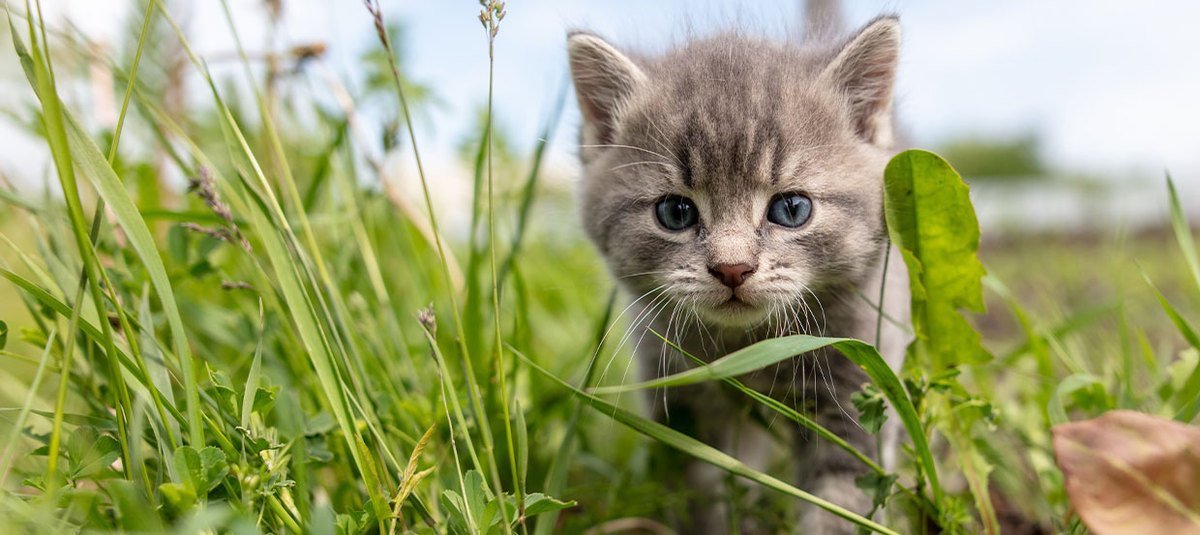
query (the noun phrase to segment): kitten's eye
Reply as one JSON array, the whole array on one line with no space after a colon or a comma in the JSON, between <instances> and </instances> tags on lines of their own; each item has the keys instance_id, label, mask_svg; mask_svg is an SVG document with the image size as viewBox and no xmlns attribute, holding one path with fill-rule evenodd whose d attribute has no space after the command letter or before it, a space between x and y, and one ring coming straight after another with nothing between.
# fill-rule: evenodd
<instances>
[{"instance_id":1,"label":"kitten's eye","mask_svg":"<svg viewBox=\"0 0 1200 535\"><path fill-rule=\"evenodd\" d=\"M812 202L808 197L797 193L787 193L778 195L773 198L768 208L767 219L771 222L785 227L794 228L800 227L810 219L812 211Z\"/></svg>"},{"instance_id":2,"label":"kitten's eye","mask_svg":"<svg viewBox=\"0 0 1200 535\"><path fill-rule=\"evenodd\" d=\"M683 230L696 224L699 218L698 210L693 201L685 197L675 195L671 195L660 200L655 207L656 215L659 222L666 228L673 231Z\"/></svg>"}]
</instances>

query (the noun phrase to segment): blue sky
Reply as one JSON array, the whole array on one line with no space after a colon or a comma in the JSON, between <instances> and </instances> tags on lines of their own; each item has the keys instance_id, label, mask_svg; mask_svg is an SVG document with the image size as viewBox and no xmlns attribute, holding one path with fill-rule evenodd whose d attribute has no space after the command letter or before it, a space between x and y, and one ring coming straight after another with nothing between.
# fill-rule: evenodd
<instances>
[{"instance_id":1,"label":"blue sky","mask_svg":"<svg viewBox=\"0 0 1200 535\"><path fill-rule=\"evenodd\" d=\"M953 136L1041 132L1049 158L1057 166L1117 177L1158 177L1168 167L1183 182L1200 181L1200 31L1200 1L1166 0L1151 3L1107 0L964 2L949 0L903 1L861 0L847 3L847 25L855 26L882 12L900 13L905 33L897 101L900 117L918 145L931 146ZM568 27L588 27L620 44L643 50L659 50L685 35L690 27L699 34L734 23L780 37L799 24L798 0L675 1L510 0L497 45L496 116L520 144L531 145L565 71L564 36ZM475 17L480 6L473 0L384 1L385 16L408 24L407 60L412 77L435 86L447 105L432 112L431 124L418 130L431 160L451 160L456 142L466 134L486 93L486 52L483 33ZM285 0L284 42L325 41L334 67L351 81L361 78L356 57L375 42L368 16L358 0ZM120 17L132 3L122 0L53 0L44 3L99 39L120 40ZM231 50L218 2L197 0L189 7L194 45L204 55ZM259 0L231 0L243 40L251 47L264 41ZM567 163L579 114L572 108L567 113L554 158ZM0 164L9 165L13 154L1 154Z\"/></svg>"}]
</instances>

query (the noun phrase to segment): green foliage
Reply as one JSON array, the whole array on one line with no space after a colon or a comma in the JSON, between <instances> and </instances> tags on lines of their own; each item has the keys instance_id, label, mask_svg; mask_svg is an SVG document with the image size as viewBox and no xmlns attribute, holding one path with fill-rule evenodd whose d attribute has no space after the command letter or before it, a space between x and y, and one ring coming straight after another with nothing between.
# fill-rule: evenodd
<instances>
[{"instance_id":1,"label":"green foliage","mask_svg":"<svg viewBox=\"0 0 1200 535\"><path fill-rule=\"evenodd\" d=\"M873 385L868 384L860 391L852 395L851 400L858 413L858 422L871 434L877 434L882 427L886 419L886 399L880 391Z\"/></svg>"},{"instance_id":2,"label":"green foliage","mask_svg":"<svg viewBox=\"0 0 1200 535\"><path fill-rule=\"evenodd\" d=\"M985 270L976 255L980 233L967 187L956 172L939 156L925 151L909 150L894 157L885 170L885 202L889 236L899 249L908 268L912 298L913 326L918 342L909 353L908 366L931 368L937 372L957 363L979 364L988 357L981 344L980 336L959 311L964 309L979 312L983 311L982 280Z\"/></svg>"},{"instance_id":3,"label":"green foliage","mask_svg":"<svg viewBox=\"0 0 1200 535\"><path fill-rule=\"evenodd\" d=\"M197 500L204 498L219 485L229 472L229 467L222 452L214 447L206 447L199 451L190 446L183 446L175 450L173 462L176 481L162 484L159 489L168 505L177 512L186 512L196 505Z\"/></svg>"},{"instance_id":4,"label":"green foliage","mask_svg":"<svg viewBox=\"0 0 1200 535\"><path fill-rule=\"evenodd\" d=\"M897 474L882 474L875 472L870 472L855 479L855 483L858 488L871 497L872 503L872 511L868 516L872 516L874 512L885 506L888 500L893 493L893 488L899 477Z\"/></svg>"},{"instance_id":5,"label":"green foliage","mask_svg":"<svg viewBox=\"0 0 1200 535\"><path fill-rule=\"evenodd\" d=\"M94 428L88 427L79 427L69 437L66 444L66 457L68 461L67 477L72 480L86 479L95 476L109 467L120 455L120 445L112 436L98 434Z\"/></svg>"},{"instance_id":6,"label":"green foliage","mask_svg":"<svg viewBox=\"0 0 1200 535\"><path fill-rule=\"evenodd\" d=\"M572 507L575 503L558 500L539 493L525 495L522 502L525 506L524 512L518 511L518 501L511 495L495 496L488 493L482 476L478 471L472 470L466 474L466 487L463 495L453 490L446 490L442 496L442 506L448 513L448 532L456 534L483 533L494 534L502 532L504 518L511 518L513 523L523 522L527 518ZM501 506L508 512L502 514ZM507 529L516 528L514 524Z\"/></svg>"},{"instance_id":7,"label":"green foliage","mask_svg":"<svg viewBox=\"0 0 1200 535\"><path fill-rule=\"evenodd\" d=\"M78 531L292 533L574 533L620 518L673 518L682 510L675 456L693 456L773 493L729 492L728 505L775 531L788 531L801 504L822 506L867 531L913 532L935 523L946 532L997 531L992 497L1003 495L1031 518L1065 532L1075 529L1049 443L1050 426L1117 408L1136 408L1191 423L1200 411L1200 353L1194 328L1200 287L1195 244L1171 183L1172 235L1133 242L1141 259L1164 254L1163 239L1174 239L1183 258L1158 256L1132 270L1126 257L1100 268L1094 252L1031 241L992 257L979 252L979 231L964 183L940 157L919 150L899 154L887 171L889 233L910 271L917 342L905 370L895 371L864 341L796 336L773 339L654 382L616 382L600 370L633 365L622 335L628 326L600 263L575 227L561 223L569 205L542 181L542 162L567 93L559 94L532 154L522 154L498 132L487 109L463 149L477 169L467 238L444 238L438 219L457 209L387 189L350 124L352 110L325 110L322 98L280 100L278 88L256 79L253 58L242 59L250 95L239 97L234 79L214 78L157 1L150 1L140 35L120 64L104 63L128 94L129 130L92 131L62 96L71 71L54 65L58 57L91 57L70 40L45 39L39 18L14 12L12 36L31 88L29 130L50 148L62 200L0 189L0 273L7 298L0 314L0 351L11 390L0 489L0 524L25 532ZM789 483L790 459L761 470L636 413L632 392L714 381L749 398L772 433L799 424L863 464L866 474L856 482L877 510L851 511ZM877 434L892 411L907 433L899 465L886 467L787 403L746 386L739 377L814 351L857 363L871 380L852 398L861 426ZM389 43L367 52L369 104L395 112L392 136L420 156L413 123L432 102L432 89L410 81L399 61L402 34L368 1ZM157 63L171 39L185 52L207 95L185 111L169 109L170 76ZM502 5L486 5L488 46L503 55ZM1098 291L1103 281L1081 276L1132 279L1133 292ZM171 173L189 178L193 187L184 193L161 179ZM312 82L300 63L293 76L272 83ZM978 254L999 266L985 279ZM940 483L950 472L968 488Z\"/></svg>"},{"instance_id":8,"label":"green foliage","mask_svg":"<svg viewBox=\"0 0 1200 535\"><path fill-rule=\"evenodd\" d=\"M969 137L957 138L941 145L937 152L953 163L967 180L1027 180L1040 178L1047 174L1047 169L1042 157L1040 139L1036 134L1030 133L1005 138L979 137Z\"/></svg>"},{"instance_id":9,"label":"green foliage","mask_svg":"<svg viewBox=\"0 0 1200 535\"><path fill-rule=\"evenodd\" d=\"M788 484L772 476L753 469L727 454L667 426L642 417L560 381L560 386L571 389L574 394L594 408L636 431L685 454L716 466L733 474L753 481L773 490L789 495L824 509L855 524L880 533L898 533L892 530L833 503ZM526 358L526 363L552 379L558 380Z\"/></svg>"}]
</instances>

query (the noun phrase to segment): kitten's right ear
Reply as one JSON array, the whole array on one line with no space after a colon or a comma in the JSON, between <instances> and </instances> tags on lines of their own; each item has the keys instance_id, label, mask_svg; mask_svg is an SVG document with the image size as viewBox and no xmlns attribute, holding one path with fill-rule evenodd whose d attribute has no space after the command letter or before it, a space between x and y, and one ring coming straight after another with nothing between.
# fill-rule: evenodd
<instances>
[{"instance_id":1,"label":"kitten's right ear","mask_svg":"<svg viewBox=\"0 0 1200 535\"><path fill-rule=\"evenodd\" d=\"M646 78L643 72L633 61L596 35L575 30L568 35L568 52L571 74L584 122L584 144L611 144L617 114L620 108L638 87L645 83Z\"/></svg>"},{"instance_id":2,"label":"kitten's right ear","mask_svg":"<svg viewBox=\"0 0 1200 535\"><path fill-rule=\"evenodd\" d=\"M868 23L842 47L821 75L824 80L847 97L852 121L859 136L872 143L886 147L891 145L893 140L892 121L892 95L900 49L900 27L898 19L893 16L883 16Z\"/></svg>"}]
</instances>

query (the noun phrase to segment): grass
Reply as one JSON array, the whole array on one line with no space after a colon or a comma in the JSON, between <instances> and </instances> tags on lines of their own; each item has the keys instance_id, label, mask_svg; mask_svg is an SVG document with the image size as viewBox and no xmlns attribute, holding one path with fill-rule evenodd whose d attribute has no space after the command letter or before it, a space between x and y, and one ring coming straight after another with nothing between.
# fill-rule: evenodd
<instances>
[{"instance_id":1,"label":"grass","mask_svg":"<svg viewBox=\"0 0 1200 535\"><path fill-rule=\"evenodd\" d=\"M899 374L885 367L868 343L781 338L655 385L631 385L629 319L597 257L573 225L568 194L542 178L541 164L563 105L552 107L539 145L519 170L499 164L489 110L480 129L469 233L461 240L446 238L439 217L456 208L432 205L403 71L392 69L395 101L422 186L419 199L398 192L354 129L354 107L326 108L330 94L280 101L281 76L266 76L237 42L247 97L212 75L156 0L146 4L129 61L99 57L72 36L45 31L36 1L10 13L12 37L27 76L34 128L49 148L60 198L7 188L0 197L1 358L5 360L3 485L0 491L0 522L24 531L471 532L580 532L594 528L660 529L686 512L686 492L675 483L679 456L694 455L730 472L728 500L772 529L786 529L807 501L876 532L911 532L935 523L950 531L994 531L1006 509L1065 533L1083 530L1071 515L1049 445L1050 425L1123 406L1193 421L1200 396L1200 347L1193 347L1200 288L1190 228L1178 214L1161 232L1108 242L1045 235L983 244L987 313L969 318L992 357L958 363L933 344ZM777 425L813 425L804 414L744 388L735 376L828 342L873 372L857 406L865 421L897 406L913 439L904 465L891 474L857 452L874 474L860 483L887 510L863 517L788 484L788 459L762 471L643 417L632 389L719 380L757 400L756 411L784 416ZM112 130L81 123L88 110L65 97L79 73L59 65L66 58L110 70L124 98ZM173 110L159 98L162 80L137 67L161 62L162 47L144 47L151 35L177 40L208 94L188 110ZM503 4L483 4L480 51L504 54ZM384 11L369 1L362 15L374 18L384 53L396 57ZM961 260L926 252L915 257L932 269ZM919 328L950 341L940 318L930 315ZM174 172L192 181L186 193L158 178ZM972 241L973 216L957 218L964 241ZM747 493L735 476L776 492ZM950 350L974 351L957 336ZM326 79L314 91L337 91Z\"/></svg>"}]
</instances>

